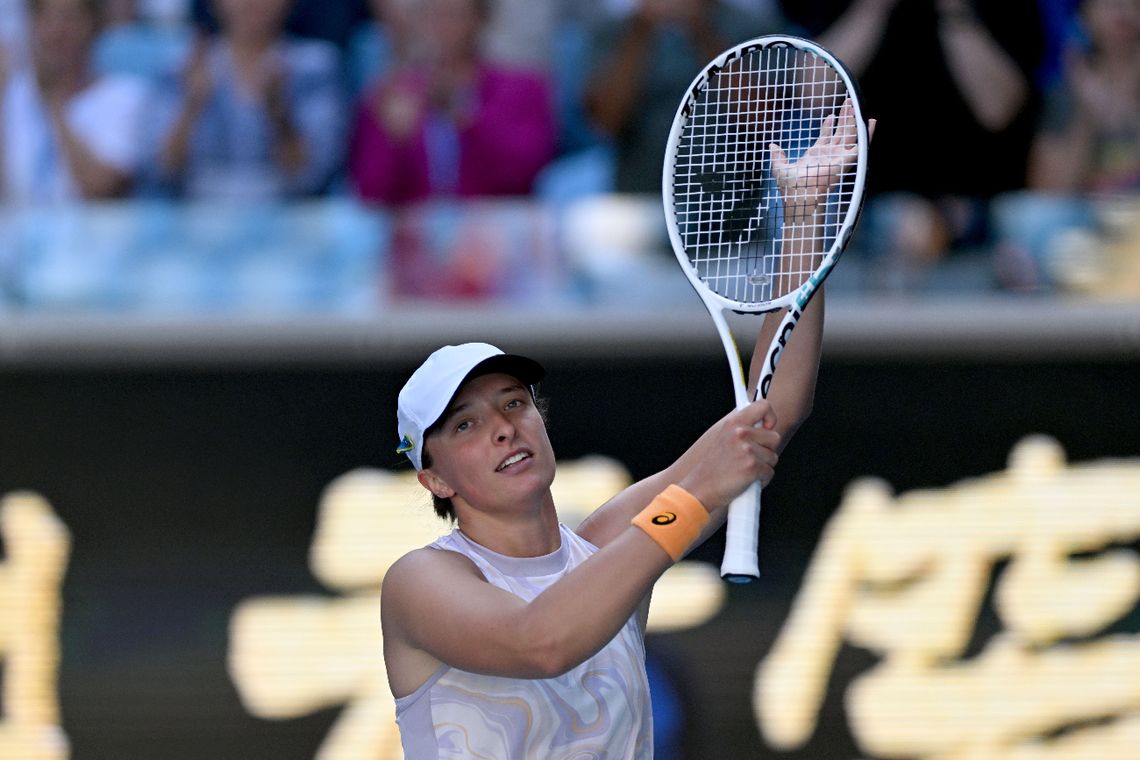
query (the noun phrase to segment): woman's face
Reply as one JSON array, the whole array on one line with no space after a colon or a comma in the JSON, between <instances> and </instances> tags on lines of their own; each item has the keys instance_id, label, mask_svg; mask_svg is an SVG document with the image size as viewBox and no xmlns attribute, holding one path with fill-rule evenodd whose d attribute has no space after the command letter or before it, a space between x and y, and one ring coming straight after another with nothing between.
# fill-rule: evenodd
<instances>
[{"instance_id":1,"label":"woman's face","mask_svg":"<svg viewBox=\"0 0 1140 760\"><path fill-rule=\"evenodd\" d=\"M511 375L495 373L474 378L462 387L425 445L430 450L431 464L425 483L436 495L462 502L484 511L507 512L530 508L548 493L555 472L555 459L542 416L528 388Z\"/></svg>"},{"instance_id":2,"label":"woman's face","mask_svg":"<svg viewBox=\"0 0 1140 760\"><path fill-rule=\"evenodd\" d=\"M430 61L472 56L477 53L482 26L478 3L474 0L405 0L402 4L408 29L414 38L409 44L409 51Z\"/></svg>"}]
</instances>

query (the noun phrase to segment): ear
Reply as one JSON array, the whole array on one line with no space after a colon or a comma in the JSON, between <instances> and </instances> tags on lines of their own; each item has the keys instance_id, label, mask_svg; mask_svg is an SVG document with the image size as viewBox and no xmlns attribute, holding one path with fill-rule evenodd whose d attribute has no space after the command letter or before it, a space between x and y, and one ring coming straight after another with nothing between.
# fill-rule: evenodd
<instances>
[{"instance_id":1,"label":"ear","mask_svg":"<svg viewBox=\"0 0 1140 760\"><path fill-rule=\"evenodd\" d=\"M438 497L446 499L453 497L455 492L441 477L431 470L422 470L417 473L417 478L421 485Z\"/></svg>"}]
</instances>

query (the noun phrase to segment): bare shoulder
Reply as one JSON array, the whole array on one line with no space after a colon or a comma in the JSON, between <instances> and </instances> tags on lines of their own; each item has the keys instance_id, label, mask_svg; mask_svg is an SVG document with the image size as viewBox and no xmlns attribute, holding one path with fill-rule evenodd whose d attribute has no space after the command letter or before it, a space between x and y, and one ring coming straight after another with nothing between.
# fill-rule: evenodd
<instances>
[{"instance_id":1,"label":"bare shoulder","mask_svg":"<svg viewBox=\"0 0 1140 760\"><path fill-rule=\"evenodd\" d=\"M423 547L405 554L388 569L383 580L383 596L399 595L406 590L414 592L426 585L430 586L439 582L465 576L483 579L482 574L471 560L458 552L427 547Z\"/></svg>"},{"instance_id":2,"label":"bare shoulder","mask_svg":"<svg viewBox=\"0 0 1140 760\"><path fill-rule=\"evenodd\" d=\"M381 618L385 663L390 686L394 695L398 697L413 693L441 665L441 659L427 651L431 643L430 632L437 629L438 610L446 607L448 595L470 583L483 581L483 576L470 559L456 552L425 547L410 552L396 561L384 576L381 595Z\"/></svg>"}]
</instances>

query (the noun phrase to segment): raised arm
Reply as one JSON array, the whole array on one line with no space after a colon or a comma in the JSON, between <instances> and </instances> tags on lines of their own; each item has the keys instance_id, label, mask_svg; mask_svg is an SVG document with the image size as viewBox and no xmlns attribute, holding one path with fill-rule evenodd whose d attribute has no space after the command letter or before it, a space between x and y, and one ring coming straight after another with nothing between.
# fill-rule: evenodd
<instances>
[{"instance_id":1,"label":"raised arm","mask_svg":"<svg viewBox=\"0 0 1140 760\"><path fill-rule=\"evenodd\" d=\"M785 246L804 255L815 255L818 239L808 234L808 225L823 208L828 191L856 158L854 110L847 104L836 117L825 120L819 140L793 165L778 146L770 146L778 184L785 200ZM789 342L768 396L772 416L768 424L776 437L772 443L774 453L780 453L811 410L821 347L824 308L822 291L815 296L798 323L794 339ZM633 517L669 484L681 482L695 464L709 455L707 447L716 445L707 433L670 467L628 488L591 514L578 529L578 533L600 547L619 534ZM767 349L781 319L774 313L764 318L756 343L750 369L750 395L754 395L757 381ZM712 517L701 535L703 541L723 524L724 514L713 510Z\"/></svg>"},{"instance_id":2,"label":"raised arm","mask_svg":"<svg viewBox=\"0 0 1140 760\"><path fill-rule=\"evenodd\" d=\"M624 527L604 547L529 603L486 582L469 560L457 554L429 549L413 552L396 563L387 573L382 593L382 617L386 655L393 690L398 696L413 690L442 663L473 672L513 677L536 678L556 676L586 659L610 641L646 597L657 578L674 562L671 556L642 529L631 525L627 519ZM730 413L707 431L685 455L684 475L677 482L713 514L721 514L729 501L755 480L771 478L776 435L769 429L773 421L768 405L761 401ZM632 489L650 500L645 481Z\"/></svg>"},{"instance_id":3,"label":"raised arm","mask_svg":"<svg viewBox=\"0 0 1140 760\"><path fill-rule=\"evenodd\" d=\"M827 117L822 124L819 140L796 162L791 164L779 144L770 145L773 169L784 203L784 240L785 258L794 261L801 257L814 257L822 254L822 237L812 233L822 225L828 193L857 159L857 131L853 106L847 101L837 115ZM774 373L768 398L778 418L777 430L781 435L781 451L812 410L821 351L825 309L825 294L822 286L805 309L796 326L794 340L789 340L780 357L779 371ZM749 374L749 393L754 395L767 358L768 349L783 317L782 311L766 314L754 348ZM872 134L876 123L872 119L869 126Z\"/></svg>"},{"instance_id":4,"label":"raised arm","mask_svg":"<svg viewBox=\"0 0 1140 760\"><path fill-rule=\"evenodd\" d=\"M639 0L635 9L622 27L611 49L605 52L601 65L590 77L584 92L585 107L596 125L609 135L617 135L627 126L641 99L645 76L652 64L651 57L655 50L653 37L659 27L670 25L683 30L697 55L710 60L725 48L727 43L715 30L706 0Z\"/></svg>"},{"instance_id":5,"label":"raised arm","mask_svg":"<svg viewBox=\"0 0 1140 760\"><path fill-rule=\"evenodd\" d=\"M177 105L177 114L169 131L159 147L158 164L163 176L169 179L180 176L185 169L189 159L193 132L215 86L214 78L209 63L209 41L201 36L196 42L185 68L183 89Z\"/></svg>"},{"instance_id":6,"label":"raised arm","mask_svg":"<svg viewBox=\"0 0 1140 760\"><path fill-rule=\"evenodd\" d=\"M950 73L957 88L979 124L991 132L999 132L1008 127L1029 99L1031 84L1013 59L975 14L969 0L938 0L938 32Z\"/></svg>"},{"instance_id":7,"label":"raised arm","mask_svg":"<svg viewBox=\"0 0 1140 760\"><path fill-rule=\"evenodd\" d=\"M837 20L825 31L819 35L818 42L847 65L856 76L862 75L867 69L881 46L889 18L899 0L854 0Z\"/></svg>"}]
</instances>

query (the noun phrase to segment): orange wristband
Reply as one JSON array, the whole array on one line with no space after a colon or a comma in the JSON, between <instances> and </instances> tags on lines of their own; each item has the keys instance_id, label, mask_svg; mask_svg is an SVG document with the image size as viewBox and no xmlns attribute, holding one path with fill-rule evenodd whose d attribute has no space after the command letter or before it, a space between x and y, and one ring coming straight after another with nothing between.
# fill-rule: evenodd
<instances>
[{"instance_id":1,"label":"orange wristband","mask_svg":"<svg viewBox=\"0 0 1140 760\"><path fill-rule=\"evenodd\" d=\"M675 561L680 560L709 520L709 514L699 500L678 485L670 485L663 491L641 512L632 519L631 524L641 529L660 546Z\"/></svg>"}]
</instances>

